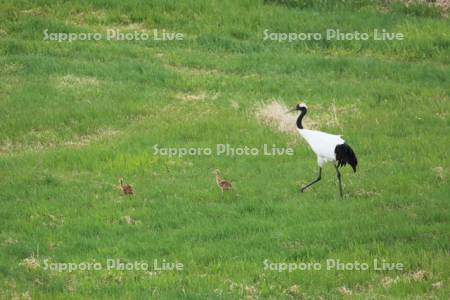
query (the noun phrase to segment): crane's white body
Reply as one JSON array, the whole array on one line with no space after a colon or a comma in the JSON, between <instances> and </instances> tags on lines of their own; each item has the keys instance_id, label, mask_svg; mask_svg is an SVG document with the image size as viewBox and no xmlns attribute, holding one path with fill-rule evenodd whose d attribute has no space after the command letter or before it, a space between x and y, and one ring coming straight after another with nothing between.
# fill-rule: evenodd
<instances>
[{"instance_id":1,"label":"crane's white body","mask_svg":"<svg viewBox=\"0 0 450 300\"><path fill-rule=\"evenodd\" d=\"M338 168L349 164L355 173L358 162L354 152L349 145L347 145L340 135L334 135L319 131L304 129L302 123L303 118L307 112L307 107L303 102L288 112L299 111L301 112L297 119L296 123L297 129L299 133L309 145L317 157L317 162L319 166L319 175L315 180L300 188L300 192L305 192L303 191L321 180L322 168L325 163L330 161L335 163L336 175L339 182L339 190L341 198L343 197L341 175Z\"/></svg>"},{"instance_id":2,"label":"crane's white body","mask_svg":"<svg viewBox=\"0 0 450 300\"><path fill-rule=\"evenodd\" d=\"M301 129L297 128L299 133L305 140L310 146L313 151L316 155L318 164L321 168L327 161L336 161L335 149L337 145L344 144L345 140L342 139L340 135L334 135L319 131L306 129Z\"/></svg>"}]
</instances>

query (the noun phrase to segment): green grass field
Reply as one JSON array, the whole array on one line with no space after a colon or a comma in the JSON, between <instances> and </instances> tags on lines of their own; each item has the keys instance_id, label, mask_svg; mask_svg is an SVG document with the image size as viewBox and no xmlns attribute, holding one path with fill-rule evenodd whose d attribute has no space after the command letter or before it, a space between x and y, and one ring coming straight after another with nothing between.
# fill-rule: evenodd
<instances>
[{"instance_id":1,"label":"green grass field","mask_svg":"<svg viewBox=\"0 0 450 300\"><path fill-rule=\"evenodd\" d=\"M12 1L0 0L0 299L365 299L448 299L450 295L450 138L450 23L445 9L431 5L376 0L334 1L291 0L253 1ZM281 130L258 113L271 102L291 107L305 101L310 109L304 121L315 129L343 135L358 155L359 167L355 175L348 166L342 170L345 198L340 199L333 165L325 167L322 181L305 193L298 193L299 187L317 177L316 156L298 136ZM264 32L324 32L330 27L346 32L371 32L375 29L404 33L403 41L264 41ZM175 157L156 155L153 147L215 148L217 144L262 149L264 144L294 148L294 156L244 156L210 155ZM168 41L56 41L43 39L45 29L52 33L102 33L111 28L124 31L183 33L184 40ZM183 263L182 271L94 270L57 271L46 269L46 263L73 263L100 262L103 266L108 258L129 262L154 260ZM276 263L317 263L323 266L320 270L277 271L265 268L264 260ZM369 270L326 270L326 260L367 263ZM217 168L235 184L235 191L222 195L211 172ZM376 270L371 266L374 260L404 264L403 270ZM117 185L121 176L136 189L133 196L123 196Z\"/></svg>"}]
</instances>

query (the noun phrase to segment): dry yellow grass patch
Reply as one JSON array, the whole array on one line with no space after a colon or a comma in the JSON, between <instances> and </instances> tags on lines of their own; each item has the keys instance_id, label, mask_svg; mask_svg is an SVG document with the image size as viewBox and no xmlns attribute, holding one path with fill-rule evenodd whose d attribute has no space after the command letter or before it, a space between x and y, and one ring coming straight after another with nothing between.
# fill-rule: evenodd
<instances>
[{"instance_id":1,"label":"dry yellow grass patch","mask_svg":"<svg viewBox=\"0 0 450 300\"><path fill-rule=\"evenodd\" d=\"M236 110L238 110L240 107L239 103L237 101L231 100L230 103L232 108Z\"/></svg>"},{"instance_id":2,"label":"dry yellow grass patch","mask_svg":"<svg viewBox=\"0 0 450 300\"><path fill-rule=\"evenodd\" d=\"M37 131L33 130L24 136L23 140L28 142L15 142L8 140L3 141L0 145L0 155L12 155L24 152L38 152L63 146L76 148L86 146L93 143L116 136L121 132L110 128L101 128L89 134L74 136L69 140L59 140L56 133L48 130L42 131Z\"/></svg>"},{"instance_id":3,"label":"dry yellow grass patch","mask_svg":"<svg viewBox=\"0 0 450 300\"><path fill-rule=\"evenodd\" d=\"M430 272L422 270L420 270L410 273L403 274L394 278L388 276L384 277L381 279L381 283L384 288L389 288L394 285L400 282L405 282L407 283L413 281L423 281L432 278L432 274ZM439 284L442 284L442 282L436 282L437 286L434 288L439 288ZM432 286L434 287L434 283Z\"/></svg>"},{"instance_id":4,"label":"dry yellow grass patch","mask_svg":"<svg viewBox=\"0 0 450 300\"><path fill-rule=\"evenodd\" d=\"M10 74L14 74L23 68L23 66L19 64L15 63L5 63L0 69L0 74L6 74L4 75Z\"/></svg>"},{"instance_id":5,"label":"dry yellow grass patch","mask_svg":"<svg viewBox=\"0 0 450 300\"><path fill-rule=\"evenodd\" d=\"M348 288L344 286L338 288L338 292L342 295L347 296L352 295L353 291Z\"/></svg>"},{"instance_id":6,"label":"dry yellow grass patch","mask_svg":"<svg viewBox=\"0 0 450 300\"><path fill-rule=\"evenodd\" d=\"M44 10L40 7L36 7L34 8L33 8L25 10L20 10L20 14L26 15L29 16L40 16L45 15Z\"/></svg>"},{"instance_id":7,"label":"dry yellow grass patch","mask_svg":"<svg viewBox=\"0 0 450 300\"><path fill-rule=\"evenodd\" d=\"M214 100L217 98L217 94L211 95L206 94L206 93L203 92L198 94L183 93L179 93L175 95L175 98L182 101L186 102L190 102L201 101L209 99L210 100Z\"/></svg>"},{"instance_id":8,"label":"dry yellow grass patch","mask_svg":"<svg viewBox=\"0 0 450 300\"><path fill-rule=\"evenodd\" d=\"M444 11L447 11L450 7L450 0L436 0L432 1L428 0L391 0L389 1L393 3L396 2L400 2L407 6L413 5L416 4L421 4L425 5L432 6L439 8Z\"/></svg>"},{"instance_id":9,"label":"dry yellow grass patch","mask_svg":"<svg viewBox=\"0 0 450 300\"><path fill-rule=\"evenodd\" d=\"M168 58L167 60L164 55L160 53L154 55L161 60L161 61L165 66L167 68L181 75L194 76L202 76L200 75L209 76L227 76L227 74L219 70L215 69L207 69L195 68L183 66L175 65L168 62Z\"/></svg>"},{"instance_id":10,"label":"dry yellow grass patch","mask_svg":"<svg viewBox=\"0 0 450 300\"><path fill-rule=\"evenodd\" d=\"M28 269L34 270L40 267L40 264L36 257L35 258L33 254L32 256L31 256L27 258L23 259L21 263L19 263L19 265L24 267Z\"/></svg>"},{"instance_id":11,"label":"dry yellow grass patch","mask_svg":"<svg viewBox=\"0 0 450 300\"><path fill-rule=\"evenodd\" d=\"M446 121L448 119L449 115L449 113L447 112L439 112L435 114L437 115L436 116L442 120Z\"/></svg>"},{"instance_id":12,"label":"dry yellow grass patch","mask_svg":"<svg viewBox=\"0 0 450 300\"><path fill-rule=\"evenodd\" d=\"M141 221L133 219L132 217L127 215L122 218L125 223L131 225L141 224Z\"/></svg>"},{"instance_id":13,"label":"dry yellow grass patch","mask_svg":"<svg viewBox=\"0 0 450 300\"><path fill-rule=\"evenodd\" d=\"M339 120L340 117L347 114L357 115L358 111L356 105L336 106L334 101L327 106L320 104L315 104L309 105L309 110L303 121L304 127L309 129L318 130L324 127L329 127L333 128L337 127L342 130ZM281 132L294 135L297 135L296 122L298 114L290 113L286 113L291 108L276 100L274 100L268 104L264 103L257 104L256 115L258 120L267 125Z\"/></svg>"},{"instance_id":14,"label":"dry yellow grass patch","mask_svg":"<svg viewBox=\"0 0 450 300\"><path fill-rule=\"evenodd\" d=\"M400 278L398 276L395 278L394 278L387 276L382 278L381 283L384 288L388 288L392 286L390 285L394 285L399 282Z\"/></svg>"},{"instance_id":15,"label":"dry yellow grass patch","mask_svg":"<svg viewBox=\"0 0 450 300\"><path fill-rule=\"evenodd\" d=\"M94 77L87 77L85 76L81 77L71 74L52 78L56 83L59 88L82 88L97 87L100 85L100 81Z\"/></svg>"},{"instance_id":16,"label":"dry yellow grass patch","mask_svg":"<svg viewBox=\"0 0 450 300\"><path fill-rule=\"evenodd\" d=\"M179 100L191 102L189 101L198 101L203 100L206 98L206 94L203 93L199 94L187 94L178 93L175 97Z\"/></svg>"},{"instance_id":17,"label":"dry yellow grass patch","mask_svg":"<svg viewBox=\"0 0 450 300\"><path fill-rule=\"evenodd\" d=\"M296 284L292 286L286 289L285 289L283 293L286 295L288 295L295 298L301 295L301 289L299 285Z\"/></svg>"},{"instance_id":18,"label":"dry yellow grass patch","mask_svg":"<svg viewBox=\"0 0 450 300\"><path fill-rule=\"evenodd\" d=\"M79 147L86 146L95 142L113 137L119 134L121 132L120 131L109 128L101 128L90 134L86 135L78 136L71 140L65 141L62 145L74 147Z\"/></svg>"},{"instance_id":19,"label":"dry yellow grass patch","mask_svg":"<svg viewBox=\"0 0 450 300\"><path fill-rule=\"evenodd\" d=\"M418 281L425 280L431 277L431 274L429 272L421 270L419 270L415 272L411 274L410 273L410 278L415 281Z\"/></svg>"},{"instance_id":20,"label":"dry yellow grass patch","mask_svg":"<svg viewBox=\"0 0 450 300\"><path fill-rule=\"evenodd\" d=\"M10 237L8 238L5 240L4 240L2 244L5 246L13 245L18 243L18 240L16 239L14 239Z\"/></svg>"},{"instance_id":21,"label":"dry yellow grass patch","mask_svg":"<svg viewBox=\"0 0 450 300\"><path fill-rule=\"evenodd\" d=\"M42 224L53 228L64 224L64 219L61 215L57 217L51 214L47 214L47 215L43 217L45 218L43 223Z\"/></svg>"},{"instance_id":22,"label":"dry yellow grass patch","mask_svg":"<svg viewBox=\"0 0 450 300\"><path fill-rule=\"evenodd\" d=\"M98 17L99 22L100 24L93 26L95 30L104 34L109 30L113 30L118 31L122 33L132 32L136 31L142 33L147 33L151 39L153 33L153 29L148 26L144 23L140 22L134 22L126 15L121 15L116 23L106 25L105 26L103 20L107 19L106 18L106 14L104 17ZM159 29L157 30L163 30L163 28ZM169 29L165 31L170 31Z\"/></svg>"},{"instance_id":23,"label":"dry yellow grass patch","mask_svg":"<svg viewBox=\"0 0 450 300\"><path fill-rule=\"evenodd\" d=\"M362 197L376 197L381 195L381 193L376 191L371 190L367 190L361 189L354 192L355 196Z\"/></svg>"},{"instance_id":24,"label":"dry yellow grass patch","mask_svg":"<svg viewBox=\"0 0 450 300\"><path fill-rule=\"evenodd\" d=\"M241 283L237 283L231 280L232 279L228 279L224 281L226 282L224 283L229 284L229 291L233 292L237 291L241 294L245 294L246 296L245 300L246 299L255 299L259 298L259 292L258 288L252 285L248 285Z\"/></svg>"},{"instance_id":25,"label":"dry yellow grass patch","mask_svg":"<svg viewBox=\"0 0 450 300\"><path fill-rule=\"evenodd\" d=\"M112 29L121 31L125 32L136 31L140 32L151 33L151 31L149 28L148 29L144 23L134 23L129 20L127 16L122 16L124 24L120 24L114 25L107 29Z\"/></svg>"},{"instance_id":26,"label":"dry yellow grass patch","mask_svg":"<svg viewBox=\"0 0 450 300\"><path fill-rule=\"evenodd\" d=\"M287 114L286 112L289 110L288 107L281 103L276 100L274 100L267 104L263 103L257 104L256 115L257 119L261 122L283 133L295 135L297 134L296 125L295 127L297 117L293 114Z\"/></svg>"},{"instance_id":27,"label":"dry yellow grass patch","mask_svg":"<svg viewBox=\"0 0 450 300\"><path fill-rule=\"evenodd\" d=\"M433 170L437 179L443 182L447 181L446 180L446 177L444 168L440 166L433 168Z\"/></svg>"},{"instance_id":28,"label":"dry yellow grass patch","mask_svg":"<svg viewBox=\"0 0 450 300\"><path fill-rule=\"evenodd\" d=\"M444 10L449 10L450 6L450 0L436 0L434 3L435 6L439 7Z\"/></svg>"},{"instance_id":29,"label":"dry yellow grass patch","mask_svg":"<svg viewBox=\"0 0 450 300\"><path fill-rule=\"evenodd\" d=\"M88 19L90 19L96 22L102 22L106 21L107 17L107 14L105 10L90 10L86 11L80 12L75 12L70 15L67 20L67 23L72 23L78 25L84 25L86 24Z\"/></svg>"}]
</instances>

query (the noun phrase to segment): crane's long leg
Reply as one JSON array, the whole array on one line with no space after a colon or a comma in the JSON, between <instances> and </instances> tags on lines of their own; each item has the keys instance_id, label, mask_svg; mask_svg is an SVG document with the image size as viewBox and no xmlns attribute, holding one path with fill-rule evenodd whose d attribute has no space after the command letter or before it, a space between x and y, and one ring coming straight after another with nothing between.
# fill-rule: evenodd
<instances>
[{"instance_id":1,"label":"crane's long leg","mask_svg":"<svg viewBox=\"0 0 450 300\"><path fill-rule=\"evenodd\" d=\"M341 175L339 171L338 166L335 165L337 178L338 178L339 184L340 197L343 198L343 192L342 188Z\"/></svg>"},{"instance_id":2,"label":"crane's long leg","mask_svg":"<svg viewBox=\"0 0 450 300\"><path fill-rule=\"evenodd\" d=\"M300 192L304 192L304 190L321 180L321 177L322 169L320 166L319 171L319 173L318 178L305 186L300 189Z\"/></svg>"}]
</instances>

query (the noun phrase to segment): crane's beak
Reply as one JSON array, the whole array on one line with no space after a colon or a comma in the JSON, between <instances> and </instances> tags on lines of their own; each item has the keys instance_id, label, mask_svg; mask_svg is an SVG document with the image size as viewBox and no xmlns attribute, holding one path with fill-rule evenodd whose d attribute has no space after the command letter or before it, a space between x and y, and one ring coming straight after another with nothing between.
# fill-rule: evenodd
<instances>
[{"instance_id":1,"label":"crane's beak","mask_svg":"<svg viewBox=\"0 0 450 300\"><path fill-rule=\"evenodd\" d=\"M286 114L292 112L296 111L296 108L294 108L286 112Z\"/></svg>"}]
</instances>

